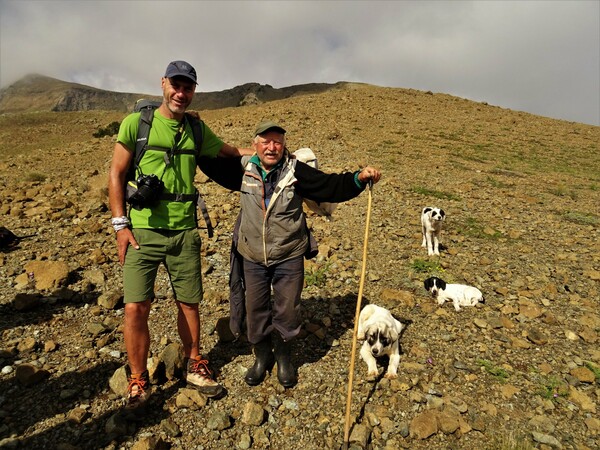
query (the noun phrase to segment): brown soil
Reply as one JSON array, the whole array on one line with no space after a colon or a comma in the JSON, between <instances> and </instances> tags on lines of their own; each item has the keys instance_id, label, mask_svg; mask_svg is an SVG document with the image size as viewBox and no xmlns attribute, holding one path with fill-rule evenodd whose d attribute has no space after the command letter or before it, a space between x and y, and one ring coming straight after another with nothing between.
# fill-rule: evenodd
<instances>
[{"instance_id":1,"label":"brown soil","mask_svg":"<svg viewBox=\"0 0 600 450\"><path fill-rule=\"evenodd\" d=\"M351 417L366 430L369 448L452 449L532 448L594 449L600 447L600 350L599 284L600 280L600 128L539 117L445 95L351 84L325 93L299 96L266 104L201 112L206 123L228 143L248 147L254 125L264 118L273 118L288 129L288 148L312 147L324 171L347 171L368 164L380 167L384 179L373 188L363 303L378 303L410 323L403 335L399 379L367 381L365 363L356 359ZM299 367L300 384L284 393L273 376L254 389L243 383L243 373L253 360L248 345L219 342L216 323L228 314L227 288L230 235L238 207L237 196L197 176L217 228L213 240L204 236L205 297L202 344L229 395L198 410L173 406L181 385L170 381L159 387L149 416L114 436L105 433L107 421L120 408L120 398L109 391L108 378L126 361L120 326L122 307L107 311L95 304L98 296L121 289L121 277L105 190L114 138L93 139L92 132L123 116L114 112L8 114L0 117L0 223L19 235L36 234L0 257L0 368L31 362L50 371L48 378L25 388L8 368L0 376L0 448L128 448L153 434L175 448L306 448L340 448L343 442L346 397L353 328L361 272L368 193L339 206L331 222L312 215L309 221L321 246L321 257L306 264L308 285L303 294L304 333L293 355ZM456 312L449 303L439 308L422 287L422 281L434 273L451 282L475 285L484 292L486 304ZM151 322L152 354L159 354L169 342L177 342L173 302L164 273L160 272ZM30 260L66 261L72 271L67 285L57 291L39 292L30 285L18 290L16 280ZM441 257L428 257L421 245L420 212L424 206L439 206L447 212ZM263 406L268 418L261 426L245 425L240 417L248 401ZM13 306L18 293L40 294L38 306L21 312ZM437 428L431 436L422 437L419 421L433 416ZM223 412L232 419L230 427L214 428L210 419ZM77 422L69 415L78 408L87 413ZM95 324L103 324L106 332L95 334ZM32 336L36 344L28 348L23 342Z\"/></svg>"}]
</instances>

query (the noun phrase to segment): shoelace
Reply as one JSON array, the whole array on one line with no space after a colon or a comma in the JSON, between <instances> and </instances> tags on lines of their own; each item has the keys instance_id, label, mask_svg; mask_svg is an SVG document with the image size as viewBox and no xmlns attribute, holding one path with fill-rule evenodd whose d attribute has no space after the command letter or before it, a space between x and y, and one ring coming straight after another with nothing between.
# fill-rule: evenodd
<instances>
[{"instance_id":1,"label":"shoelace","mask_svg":"<svg viewBox=\"0 0 600 450\"><path fill-rule=\"evenodd\" d=\"M191 369L192 373L197 373L203 376L209 377L212 376L212 372L208 368L207 363L208 365L208 360L200 358L201 359L196 359L192 360Z\"/></svg>"},{"instance_id":2,"label":"shoelace","mask_svg":"<svg viewBox=\"0 0 600 450\"><path fill-rule=\"evenodd\" d=\"M132 378L129 382L128 390L130 398L143 396L142 395L144 394L146 388L147 382L145 379L139 378ZM133 388L137 386L137 391L134 395L133 393Z\"/></svg>"}]
</instances>

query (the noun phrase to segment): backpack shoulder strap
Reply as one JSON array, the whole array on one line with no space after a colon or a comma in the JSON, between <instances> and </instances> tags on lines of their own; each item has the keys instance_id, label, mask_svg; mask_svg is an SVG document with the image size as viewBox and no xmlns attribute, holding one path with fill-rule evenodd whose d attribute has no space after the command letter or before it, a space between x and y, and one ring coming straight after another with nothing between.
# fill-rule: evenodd
<instances>
[{"instance_id":1,"label":"backpack shoulder strap","mask_svg":"<svg viewBox=\"0 0 600 450\"><path fill-rule=\"evenodd\" d=\"M134 152L133 161L129 168L127 176L127 180L134 180L136 177L136 172L140 162L146 150L151 126L154 114L154 110L155 108L149 105L139 109L140 116Z\"/></svg>"},{"instance_id":2,"label":"backpack shoulder strap","mask_svg":"<svg viewBox=\"0 0 600 450\"><path fill-rule=\"evenodd\" d=\"M141 160L145 152L148 143L148 139L154 116L154 108L150 107L147 107L140 110L140 117L136 142L135 150L134 167L138 167Z\"/></svg>"},{"instance_id":3,"label":"backpack shoulder strap","mask_svg":"<svg viewBox=\"0 0 600 450\"><path fill-rule=\"evenodd\" d=\"M196 150L196 159L200 158L200 153L202 145L204 132L204 122L200 118L193 114L186 113L186 118L192 129L193 137Z\"/></svg>"},{"instance_id":4,"label":"backpack shoulder strap","mask_svg":"<svg viewBox=\"0 0 600 450\"><path fill-rule=\"evenodd\" d=\"M323 202L317 202L304 198L305 203L309 209L318 215L326 217L329 221L332 217L332 214L337 207L337 203ZM318 161L313 151L309 148L301 148L292 153L296 158L298 160L318 170Z\"/></svg>"}]
</instances>

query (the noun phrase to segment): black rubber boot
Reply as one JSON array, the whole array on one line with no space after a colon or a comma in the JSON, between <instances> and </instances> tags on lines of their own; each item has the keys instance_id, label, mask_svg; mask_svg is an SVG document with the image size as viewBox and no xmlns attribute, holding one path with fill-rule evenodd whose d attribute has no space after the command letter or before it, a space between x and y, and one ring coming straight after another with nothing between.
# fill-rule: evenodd
<instances>
[{"instance_id":1,"label":"black rubber boot","mask_svg":"<svg viewBox=\"0 0 600 450\"><path fill-rule=\"evenodd\" d=\"M285 341L275 332L274 339L274 353L277 364L277 376L280 384L286 388L290 388L297 384L297 376L291 360L291 355L292 343L289 341Z\"/></svg>"},{"instance_id":2,"label":"black rubber boot","mask_svg":"<svg viewBox=\"0 0 600 450\"><path fill-rule=\"evenodd\" d=\"M247 372L244 379L247 384L253 386L259 385L264 380L266 372L272 369L274 362L271 339L268 338L252 346L253 348L255 356L255 360L254 364Z\"/></svg>"}]
</instances>

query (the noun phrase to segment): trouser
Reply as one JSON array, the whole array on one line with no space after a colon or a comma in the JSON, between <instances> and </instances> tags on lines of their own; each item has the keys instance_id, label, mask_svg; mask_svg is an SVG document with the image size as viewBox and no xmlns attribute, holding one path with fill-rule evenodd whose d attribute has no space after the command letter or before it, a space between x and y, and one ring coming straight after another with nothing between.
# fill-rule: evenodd
<instances>
[{"instance_id":1,"label":"trouser","mask_svg":"<svg viewBox=\"0 0 600 450\"><path fill-rule=\"evenodd\" d=\"M246 316L248 340L251 344L256 344L269 337L272 332L278 332L285 341L289 341L298 335L300 331L300 299L304 281L304 256L299 256L268 267L250 261L244 258L243 266L244 270ZM273 295L271 300L271 290Z\"/></svg>"},{"instance_id":2,"label":"trouser","mask_svg":"<svg viewBox=\"0 0 600 450\"><path fill-rule=\"evenodd\" d=\"M130 246L127 251L123 272L124 303L141 302L154 298L154 289L156 276L160 263L164 264L169 276L176 300L186 303L199 303L203 295L200 252L201 248L201 239L197 229L179 230L139 229L133 229L133 233L140 247L138 251Z\"/></svg>"}]
</instances>

